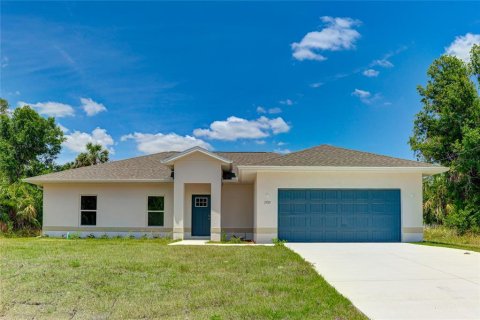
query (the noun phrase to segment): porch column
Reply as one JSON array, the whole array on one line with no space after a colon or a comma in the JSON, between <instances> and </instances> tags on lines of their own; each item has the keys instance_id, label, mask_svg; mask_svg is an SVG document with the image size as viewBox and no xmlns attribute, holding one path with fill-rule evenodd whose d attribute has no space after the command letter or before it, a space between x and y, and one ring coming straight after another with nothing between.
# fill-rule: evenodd
<instances>
[{"instance_id":1,"label":"porch column","mask_svg":"<svg viewBox=\"0 0 480 320\"><path fill-rule=\"evenodd\" d=\"M221 241L221 181L215 181L211 183L211 241Z\"/></svg>"},{"instance_id":2,"label":"porch column","mask_svg":"<svg viewBox=\"0 0 480 320\"><path fill-rule=\"evenodd\" d=\"M183 181L174 181L174 206L173 229L173 239L176 240L180 239L181 241L184 237L184 191L185 189Z\"/></svg>"}]
</instances>

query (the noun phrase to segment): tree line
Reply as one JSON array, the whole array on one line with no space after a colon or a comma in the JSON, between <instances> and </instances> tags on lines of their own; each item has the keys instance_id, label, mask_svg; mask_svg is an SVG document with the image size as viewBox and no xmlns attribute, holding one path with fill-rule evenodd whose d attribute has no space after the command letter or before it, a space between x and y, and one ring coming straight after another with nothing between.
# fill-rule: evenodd
<instances>
[{"instance_id":1,"label":"tree line","mask_svg":"<svg viewBox=\"0 0 480 320\"><path fill-rule=\"evenodd\" d=\"M445 224L456 229L461 233L468 231L480 232L480 100L479 96L480 80L480 45L474 45L470 52L470 62L465 62L453 56L443 56L433 62L427 71L428 79L426 86L419 86L418 90L423 106L422 110L416 115L413 133L409 141L411 147L419 160L442 165L451 168L446 173L425 179L423 187L424 193L424 219L427 224Z\"/></svg>"}]
</instances>

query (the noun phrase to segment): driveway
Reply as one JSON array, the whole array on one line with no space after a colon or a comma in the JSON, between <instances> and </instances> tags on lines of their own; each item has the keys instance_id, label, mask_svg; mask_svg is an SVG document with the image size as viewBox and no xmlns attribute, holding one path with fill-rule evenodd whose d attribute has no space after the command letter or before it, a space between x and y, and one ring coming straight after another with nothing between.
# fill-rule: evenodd
<instances>
[{"instance_id":1,"label":"driveway","mask_svg":"<svg viewBox=\"0 0 480 320\"><path fill-rule=\"evenodd\" d=\"M371 319L480 319L480 253L461 250L402 243L289 243L285 245L314 265L317 271L333 286L359 309Z\"/></svg>"}]
</instances>

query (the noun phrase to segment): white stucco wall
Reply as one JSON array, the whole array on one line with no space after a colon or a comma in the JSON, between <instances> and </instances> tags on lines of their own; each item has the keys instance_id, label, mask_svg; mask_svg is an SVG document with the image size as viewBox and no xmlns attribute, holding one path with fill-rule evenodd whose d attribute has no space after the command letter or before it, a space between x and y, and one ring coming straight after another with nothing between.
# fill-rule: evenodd
<instances>
[{"instance_id":1,"label":"white stucco wall","mask_svg":"<svg viewBox=\"0 0 480 320\"><path fill-rule=\"evenodd\" d=\"M70 232L81 231L83 236L92 233L97 236L114 233L140 235L146 234L171 235L173 224L173 183L100 183L70 184L44 184L44 206L43 229L45 234L60 236ZM147 196L165 196L164 227L147 227ZM80 226L80 195L97 195L97 226Z\"/></svg>"},{"instance_id":2,"label":"white stucco wall","mask_svg":"<svg viewBox=\"0 0 480 320\"><path fill-rule=\"evenodd\" d=\"M228 237L234 235L246 238L247 239L253 239L253 184L224 183L222 189L222 222L221 220L222 231L226 233Z\"/></svg>"},{"instance_id":3,"label":"white stucco wall","mask_svg":"<svg viewBox=\"0 0 480 320\"><path fill-rule=\"evenodd\" d=\"M175 239L183 239L188 232L184 229L187 227L185 223L185 185L195 183L205 183L210 185L211 205L211 239L219 242L221 234L221 186L222 170L220 161L202 153L196 152L175 161L174 166L175 179L174 188L174 206L173 235Z\"/></svg>"},{"instance_id":4,"label":"white stucco wall","mask_svg":"<svg viewBox=\"0 0 480 320\"><path fill-rule=\"evenodd\" d=\"M255 184L254 229L254 238L256 242L268 242L277 237L278 231L278 189L285 188L373 188L379 189L384 188L401 189L401 233L403 242L421 241L423 237L422 198L422 173L367 173L353 172L349 173L343 172L296 172L292 173L280 172L258 172Z\"/></svg>"}]
</instances>

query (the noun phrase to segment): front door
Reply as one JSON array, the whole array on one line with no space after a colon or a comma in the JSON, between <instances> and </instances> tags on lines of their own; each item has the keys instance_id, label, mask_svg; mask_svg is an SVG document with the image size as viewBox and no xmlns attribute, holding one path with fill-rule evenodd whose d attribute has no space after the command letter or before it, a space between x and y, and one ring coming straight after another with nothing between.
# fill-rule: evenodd
<instances>
[{"instance_id":1,"label":"front door","mask_svg":"<svg viewBox=\"0 0 480 320\"><path fill-rule=\"evenodd\" d=\"M192 195L192 236L210 236L211 223L210 222L211 209L210 202L210 195Z\"/></svg>"}]
</instances>

